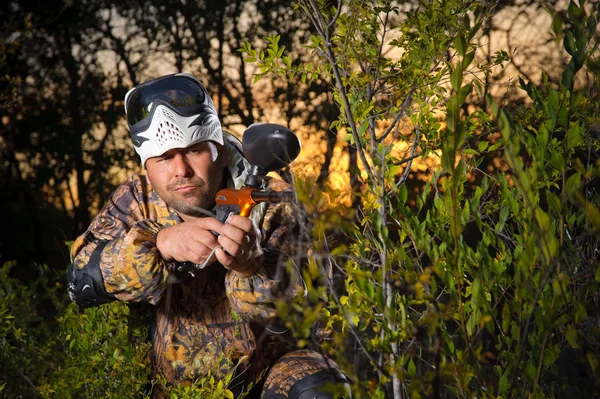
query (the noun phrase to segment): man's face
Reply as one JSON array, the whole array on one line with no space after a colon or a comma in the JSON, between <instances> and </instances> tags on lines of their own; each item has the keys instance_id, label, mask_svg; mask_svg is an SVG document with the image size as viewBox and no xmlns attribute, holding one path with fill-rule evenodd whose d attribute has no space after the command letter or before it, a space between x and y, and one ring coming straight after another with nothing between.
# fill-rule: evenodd
<instances>
[{"instance_id":1,"label":"man's face","mask_svg":"<svg viewBox=\"0 0 600 399\"><path fill-rule=\"evenodd\" d=\"M182 217L189 216L196 217L205 215L200 209L208 210L214 203L215 194L220 188L222 182L223 170L227 163L227 156L221 151L216 161L212 162L209 142L202 142L186 148L172 149L157 157L148 158L145 165L148 177L153 187L166 204L176 210Z\"/></svg>"}]
</instances>

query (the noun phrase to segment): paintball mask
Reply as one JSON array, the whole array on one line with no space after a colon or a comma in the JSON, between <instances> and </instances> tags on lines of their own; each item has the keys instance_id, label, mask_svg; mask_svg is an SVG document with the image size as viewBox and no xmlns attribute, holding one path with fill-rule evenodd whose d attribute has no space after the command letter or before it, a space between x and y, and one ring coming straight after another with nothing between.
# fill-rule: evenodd
<instances>
[{"instance_id":1,"label":"paintball mask","mask_svg":"<svg viewBox=\"0 0 600 399\"><path fill-rule=\"evenodd\" d=\"M125 110L131 138L144 167L148 158L159 156L172 148L184 148L203 141L209 140L223 145L223 134L220 122L212 100L206 90L196 78L186 73L178 73L157 78L138 85L129 91L125 97Z\"/></svg>"}]
</instances>

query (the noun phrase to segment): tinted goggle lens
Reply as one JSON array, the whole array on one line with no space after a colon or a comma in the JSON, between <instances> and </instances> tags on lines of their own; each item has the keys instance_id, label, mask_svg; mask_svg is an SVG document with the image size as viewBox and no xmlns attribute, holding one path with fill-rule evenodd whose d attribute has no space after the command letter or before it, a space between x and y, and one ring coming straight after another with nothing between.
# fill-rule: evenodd
<instances>
[{"instance_id":1,"label":"tinted goggle lens","mask_svg":"<svg viewBox=\"0 0 600 399\"><path fill-rule=\"evenodd\" d=\"M206 97L205 91L198 83L191 79L184 77L171 77L171 78L148 82L139 86L128 96L126 107L128 124L131 126L139 122L144 119L150 114L149 105L157 101L163 101L169 104L175 109L204 104Z\"/></svg>"}]
</instances>

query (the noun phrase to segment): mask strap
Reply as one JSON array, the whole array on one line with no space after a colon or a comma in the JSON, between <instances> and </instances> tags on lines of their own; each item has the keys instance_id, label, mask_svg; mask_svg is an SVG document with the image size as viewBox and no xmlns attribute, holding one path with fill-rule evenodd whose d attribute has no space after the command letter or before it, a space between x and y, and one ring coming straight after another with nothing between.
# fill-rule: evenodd
<instances>
[{"instance_id":1,"label":"mask strap","mask_svg":"<svg viewBox=\"0 0 600 399\"><path fill-rule=\"evenodd\" d=\"M212 162L215 162L217 160L218 156L218 151L216 146L213 142L209 141L208 144L209 147L211 152L211 158Z\"/></svg>"}]
</instances>

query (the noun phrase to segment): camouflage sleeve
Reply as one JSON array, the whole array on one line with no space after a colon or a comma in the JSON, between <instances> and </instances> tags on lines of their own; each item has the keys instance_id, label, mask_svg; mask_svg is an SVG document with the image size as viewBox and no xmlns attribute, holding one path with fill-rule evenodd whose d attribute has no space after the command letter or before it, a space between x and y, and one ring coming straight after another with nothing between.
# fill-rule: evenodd
<instances>
[{"instance_id":1,"label":"camouflage sleeve","mask_svg":"<svg viewBox=\"0 0 600 399\"><path fill-rule=\"evenodd\" d=\"M291 300L305 293L305 287L298 267L293 260L295 249L295 229L298 223L295 217L296 213L290 204L281 203L268 207L261 228L263 236L262 244L264 253L262 264L257 273L249 277L241 277L230 271L226 277L226 291L233 308L243 319L265 323L270 323L274 321L276 314L275 302L279 300Z\"/></svg>"},{"instance_id":2,"label":"camouflage sleeve","mask_svg":"<svg viewBox=\"0 0 600 399\"><path fill-rule=\"evenodd\" d=\"M71 249L72 266L81 269L87 266L99 267L107 293L120 300L139 302L143 301L155 304L159 302L166 288L169 273L167 265L160 256L156 246L156 237L162 226L157 222L148 218L149 211L148 197L144 195L140 179L134 180L130 178L111 195L108 202L93 221L87 231L75 241Z\"/></svg>"}]
</instances>

